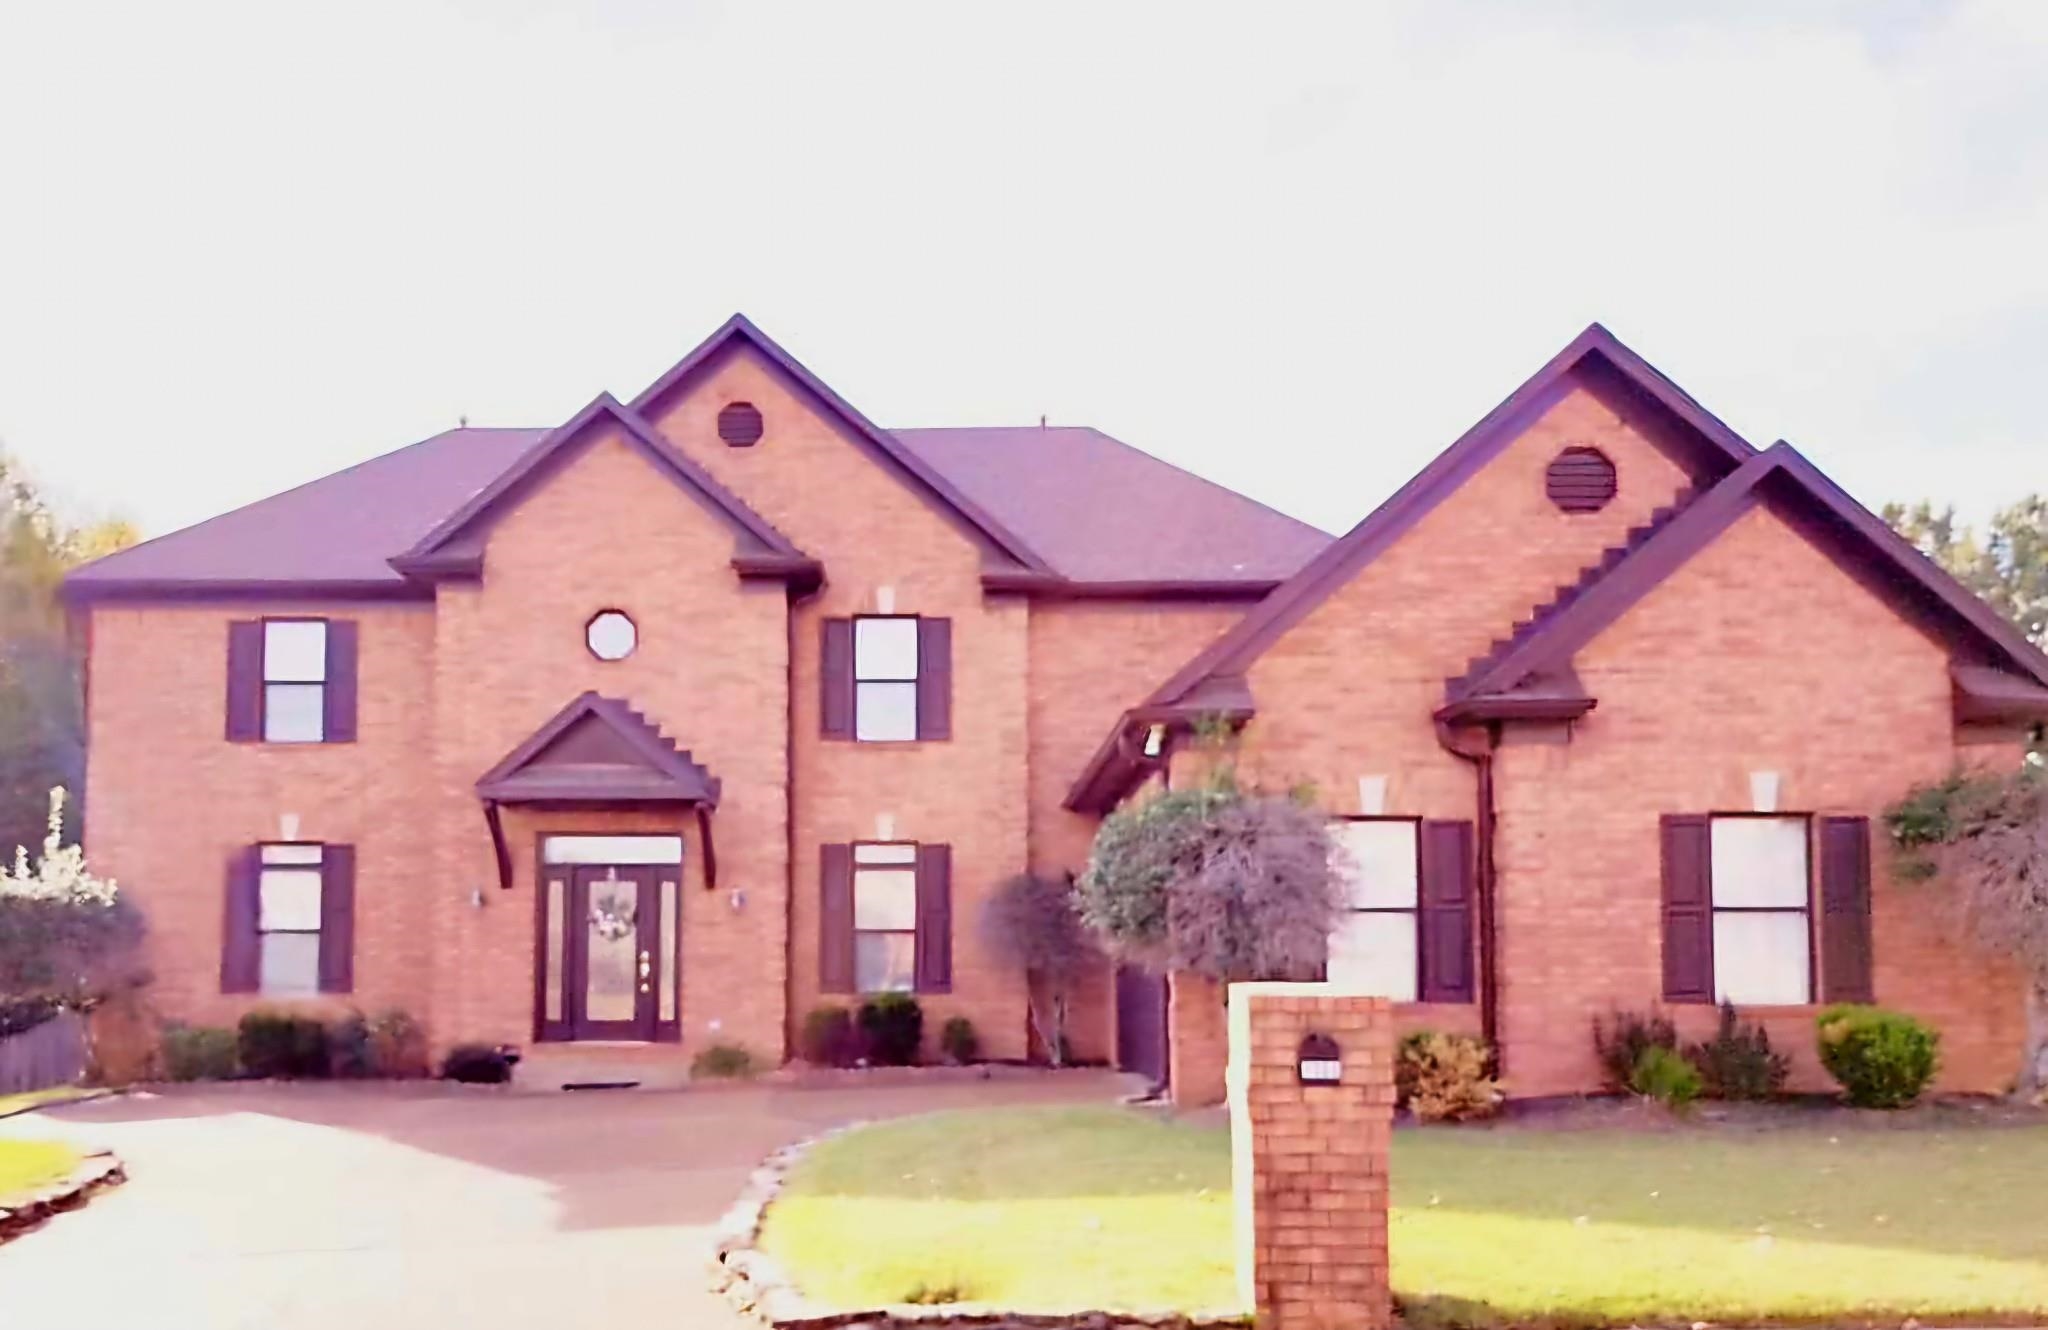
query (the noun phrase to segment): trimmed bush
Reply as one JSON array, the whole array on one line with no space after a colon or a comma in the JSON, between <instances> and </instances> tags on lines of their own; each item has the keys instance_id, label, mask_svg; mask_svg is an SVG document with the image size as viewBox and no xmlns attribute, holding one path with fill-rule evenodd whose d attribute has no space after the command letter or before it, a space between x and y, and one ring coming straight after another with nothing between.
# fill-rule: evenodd
<instances>
[{"instance_id":1,"label":"trimmed bush","mask_svg":"<svg viewBox=\"0 0 2048 1330\"><path fill-rule=\"evenodd\" d=\"M238 1056L243 1071L258 1078L320 1078L329 1074L328 1034L324 1025L317 1018L279 1011L254 1010L244 1015L238 1026Z\"/></svg>"},{"instance_id":2,"label":"trimmed bush","mask_svg":"<svg viewBox=\"0 0 2048 1330\"><path fill-rule=\"evenodd\" d=\"M234 1076L237 1071L238 1036L236 1031L221 1027L195 1026L172 1024L166 1026L161 1035L160 1051L163 1073L168 1080L179 1082L224 1079Z\"/></svg>"},{"instance_id":3,"label":"trimmed bush","mask_svg":"<svg viewBox=\"0 0 2048 1330\"><path fill-rule=\"evenodd\" d=\"M1645 1049L1656 1047L1676 1052L1678 1045L1677 1031L1671 1020L1658 1012L1640 1013L1615 1010L1605 1018L1594 1018L1592 1036L1606 1089L1619 1093L1632 1091L1635 1072Z\"/></svg>"},{"instance_id":4,"label":"trimmed bush","mask_svg":"<svg viewBox=\"0 0 2048 1330\"><path fill-rule=\"evenodd\" d=\"M1855 1004L1837 1004L1824 1009L1817 1017L1818 1053L1823 1066L1842 1087L1848 1102L1858 1107L1892 1109L1910 1105L1932 1080L1939 1063L1939 1033L1910 1015L1878 1007Z\"/></svg>"},{"instance_id":5,"label":"trimmed bush","mask_svg":"<svg viewBox=\"0 0 2048 1330\"><path fill-rule=\"evenodd\" d=\"M843 1007L826 1005L813 1008L806 1016L799 1039L799 1052L806 1062L815 1066L844 1067L853 1065L859 1057L859 1040L854 1025L852 1013Z\"/></svg>"},{"instance_id":6,"label":"trimmed bush","mask_svg":"<svg viewBox=\"0 0 2048 1330\"><path fill-rule=\"evenodd\" d=\"M368 1019L359 1011L353 1011L327 1027L328 1075L345 1079L366 1078L376 1074L372 1065Z\"/></svg>"},{"instance_id":7,"label":"trimmed bush","mask_svg":"<svg viewBox=\"0 0 2048 1330\"><path fill-rule=\"evenodd\" d=\"M711 1045L702 1050L692 1059L691 1074L693 1079L745 1079L755 1074L756 1068L752 1054L744 1047L728 1044Z\"/></svg>"},{"instance_id":8,"label":"trimmed bush","mask_svg":"<svg viewBox=\"0 0 2048 1330\"><path fill-rule=\"evenodd\" d=\"M379 1013L367 1022L369 1074L385 1078L411 1078L427 1075L429 1068L429 1058L425 1034L419 1023L404 1010L394 1008Z\"/></svg>"},{"instance_id":9,"label":"trimmed bush","mask_svg":"<svg viewBox=\"0 0 2048 1330\"><path fill-rule=\"evenodd\" d=\"M1658 1044L1644 1046L1630 1077L1628 1088L1638 1095L1655 1100L1674 1110L1683 1110L1699 1097L1703 1083L1699 1070L1674 1049Z\"/></svg>"},{"instance_id":10,"label":"trimmed bush","mask_svg":"<svg viewBox=\"0 0 2048 1330\"><path fill-rule=\"evenodd\" d=\"M468 1084L501 1084L510 1081L517 1055L510 1050L502 1047L470 1043L454 1046L443 1060L442 1075L447 1079Z\"/></svg>"},{"instance_id":11,"label":"trimmed bush","mask_svg":"<svg viewBox=\"0 0 2048 1330\"><path fill-rule=\"evenodd\" d=\"M905 1066L916 1063L921 1045L923 1025L922 1009L915 997L904 993L885 993L873 996L862 1003L858 1011L857 1022L867 1055L876 1065Z\"/></svg>"},{"instance_id":12,"label":"trimmed bush","mask_svg":"<svg viewBox=\"0 0 2048 1330\"><path fill-rule=\"evenodd\" d=\"M1401 1040L1396 1067L1397 1095L1419 1122L1460 1121L1492 1116L1505 1097L1500 1085L1488 1073L1493 1055L1485 1042L1474 1036L1421 1031Z\"/></svg>"},{"instance_id":13,"label":"trimmed bush","mask_svg":"<svg viewBox=\"0 0 2048 1330\"><path fill-rule=\"evenodd\" d=\"M1717 1032L1713 1039L1689 1046L1687 1056L1701 1072L1705 1096L1725 1100L1768 1100L1780 1094L1789 1075L1790 1058L1773 1050L1766 1030L1759 1024L1741 1026L1734 1005L1725 1002L1720 1006Z\"/></svg>"},{"instance_id":14,"label":"trimmed bush","mask_svg":"<svg viewBox=\"0 0 2048 1330\"><path fill-rule=\"evenodd\" d=\"M978 1036L970 1020L963 1016L955 1016L948 1019L942 1027L940 1038L941 1048L947 1059L954 1064L965 1065L977 1061L980 1052Z\"/></svg>"}]
</instances>

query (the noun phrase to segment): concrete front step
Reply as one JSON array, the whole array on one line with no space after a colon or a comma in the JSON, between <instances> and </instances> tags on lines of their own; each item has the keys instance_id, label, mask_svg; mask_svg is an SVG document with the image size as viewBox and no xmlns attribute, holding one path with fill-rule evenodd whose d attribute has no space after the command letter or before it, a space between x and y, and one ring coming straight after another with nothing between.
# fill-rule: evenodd
<instances>
[{"instance_id":1,"label":"concrete front step","mask_svg":"<svg viewBox=\"0 0 2048 1330\"><path fill-rule=\"evenodd\" d=\"M514 1070L513 1086L522 1090L553 1091L576 1088L677 1089L690 1083L689 1060L678 1045L628 1042L581 1042L528 1045Z\"/></svg>"}]
</instances>

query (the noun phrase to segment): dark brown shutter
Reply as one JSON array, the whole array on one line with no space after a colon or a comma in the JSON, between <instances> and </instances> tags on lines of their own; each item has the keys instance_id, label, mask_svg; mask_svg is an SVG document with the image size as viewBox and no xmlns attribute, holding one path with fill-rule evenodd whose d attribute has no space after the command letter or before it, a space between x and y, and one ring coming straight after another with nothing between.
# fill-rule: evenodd
<instances>
[{"instance_id":1,"label":"dark brown shutter","mask_svg":"<svg viewBox=\"0 0 2048 1330\"><path fill-rule=\"evenodd\" d=\"M1469 821L1425 821L1421 826L1419 904L1419 999L1424 1002L1464 1003L1473 1001L1473 865L1474 825Z\"/></svg>"},{"instance_id":2,"label":"dark brown shutter","mask_svg":"<svg viewBox=\"0 0 2048 1330\"><path fill-rule=\"evenodd\" d=\"M325 742L353 742L357 736L358 624L352 620L331 620L326 625L326 685L324 691L323 737Z\"/></svg>"},{"instance_id":3,"label":"dark brown shutter","mask_svg":"<svg viewBox=\"0 0 2048 1330\"><path fill-rule=\"evenodd\" d=\"M1662 938L1664 998L1671 1002L1710 1003L1714 996L1709 818L1702 815L1666 815L1661 819L1662 863Z\"/></svg>"},{"instance_id":4,"label":"dark brown shutter","mask_svg":"<svg viewBox=\"0 0 2048 1330\"><path fill-rule=\"evenodd\" d=\"M824 993L851 993L855 991L855 930L851 846L846 844L826 844L821 846L819 942L819 988Z\"/></svg>"},{"instance_id":5,"label":"dark brown shutter","mask_svg":"<svg viewBox=\"0 0 2048 1330\"><path fill-rule=\"evenodd\" d=\"M1826 817L1821 820L1821 862L1823 1002L1874 1002L1873 955L1869 863L1869 820L1863 817Z\"/></svg>"},{"instance_id":6,"label":"dark brown shutter","mask_svg":"<svg viewBox=\"0 0 2048 1330\"><path fill-rule=\"evenodd\" d=\"M951 622L949 618L919 618L918 628L917 737L921 740L945 740L950 738L952 679Z\"/></svg>"},{"instance_id":7,"label":"dark brown shutter","mask_svg":"<svg viewBox=\"0 0 2048 1330\"><path fill-rule=\"evenodd\" d=\"M262 737L264 627L261 620L229 622L228 627L225 727L226 738L231 741L257 741Z\"/></svg>"},{"instance_id":8,"label":"dark brown shutter","mask_svg":"<svg viewBox=\"0 0 2048 1330\"><path fill-rule=\"evenodd\" d=\"M915 988L920 993L946 993L951 991L952 923L950 871L950 845L922 844L917 849L916 885Z\"/></svg>"},{"instance_id":9,"label":"dark brown shutter","mask_svg":"<svg viewBox=\"0 0 2048 1330\"><path fill-rule=\"evenodd\" d=\"M345 993L353 990L353 924L355 889L355 852L353 846L329 844L322 849L321 927L318 962L318 987L321 992Z\"/></svg>"},{"instance_id":10,"label":"dark brown shutter","mask_svg":"<svg viewBox=\"0 0 2048 1330\"><path fill-rule=\"evenodd\" d=\"M250 845L232 852L226 864L220 986L222 993L244 993L258 991L260 975L259 894L260 850Z\"/></svg>"},{"instance_id":11,"label":"dark brown shutter","mask_svg":"<svg viewBox=\"0 0 2048 1330\"><path fill-rule=\"evenodd\" d=\"M824 738L849 739L854 737L854 710L855 706L853 621L845 618L827 618L821 621L821 732Z\"/></svg>"}]
</instances>

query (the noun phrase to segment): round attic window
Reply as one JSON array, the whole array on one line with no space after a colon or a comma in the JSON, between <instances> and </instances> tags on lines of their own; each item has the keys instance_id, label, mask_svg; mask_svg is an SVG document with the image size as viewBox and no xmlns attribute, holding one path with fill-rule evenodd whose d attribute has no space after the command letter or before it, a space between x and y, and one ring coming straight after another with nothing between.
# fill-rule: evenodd
<instances>
[{"instance_id":1,"label":"round attic window","mask_svg":"<svg viewBox=\"0 0 2048 1330\"><path fill-rule=\"evenodd\" d=\"M1591 513L1604 508L1616 495L1618 486L1616 470L1612 461L1599 449L1586 446L1572 446L1562 450L1546 469L1546 494L1556 507L1567 513Z\"/></svg>"},{"instance_id":2,"label":"round attic window","mask_svg":"<svg viewBox=\"0 0 2048 1330\"><path fill-rule=\"evenodd\" d=\"M586 626L586 643L592 654L601 660L614 661L628 657L637 646L637 628L633 620L623 612L607 609L593 617Z\"/></svg>"},{"instance_id":3,"label":"round attic window","mask_svg":"<svg viewBox=\"0 0 2048 1330\"><path fill-rule=\"evenodd\" d=\"M752 446L760 440L765 430L760 410L750 403L741 401L727 404L718 414L718 430L720 438L729 446L738 447Z\"/></svg>"}]
</instances>

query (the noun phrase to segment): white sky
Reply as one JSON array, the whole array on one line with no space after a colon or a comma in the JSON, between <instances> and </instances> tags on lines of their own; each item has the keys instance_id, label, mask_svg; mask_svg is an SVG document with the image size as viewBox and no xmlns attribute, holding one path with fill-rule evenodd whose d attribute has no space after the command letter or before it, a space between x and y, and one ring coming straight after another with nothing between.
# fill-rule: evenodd
<instances>
[{"instance_id":1,"label":"white sky","mask_svg":"<svg viewBox=\"0 0 2048 1330\"><path fill-rule=\"evenodd\" d=\"M1759 445L1787 436L1866 502L1931 495L1976 511L2048 484L2048 431L2037 393L2048 366L2048 3L1521 3L919 6L614 3L0 3L0 440L70 501L165 531L454 425L557 423L601 388L631 394L740 308L882 425L1085 422L1325 527L1343 530L1596 317Z\"/></svg>"}]
</instances>

